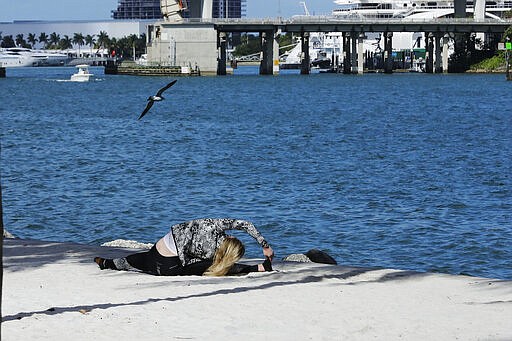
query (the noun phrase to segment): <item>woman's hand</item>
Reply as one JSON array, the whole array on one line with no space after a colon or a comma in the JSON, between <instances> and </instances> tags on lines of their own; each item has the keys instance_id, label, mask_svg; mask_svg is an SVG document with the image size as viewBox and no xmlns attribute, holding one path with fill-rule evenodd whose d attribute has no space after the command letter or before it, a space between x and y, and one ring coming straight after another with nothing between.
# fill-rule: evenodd
<instances>
[{"instance_id":1,"label":"woman's hand","mask_svg":"<svg viewBox=\"0 0 512 341\"><path fill-rule=\"evenodd\" d=\"M271 261L272 261L274 256L274 252L271 247L265 247L264 246L263 251L264 256L268 257L270 260Z\"/></svg>"}]
</instances>

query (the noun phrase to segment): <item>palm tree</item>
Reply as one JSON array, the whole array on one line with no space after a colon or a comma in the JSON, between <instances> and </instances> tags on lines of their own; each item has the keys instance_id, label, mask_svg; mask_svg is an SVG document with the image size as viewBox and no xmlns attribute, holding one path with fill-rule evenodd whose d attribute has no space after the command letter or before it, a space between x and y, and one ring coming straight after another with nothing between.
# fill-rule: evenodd
<instances>
[{"instance_id":1,"label":"palm tree","mask_svg":"<svg viewBox=\"0 0 512 341\"><path fill-rule=\"evenodd\" d=\"M51 48L56 48L60 40L60 35L55 32L52 32L50 36L49 41L51 45Z\"/></svg>"},{"instance_id":2,"label":"palm tree","mask_svg":"<svg viewBox=\"0 0 512 341\"><path fill-rule=\"evenodd\" d=\"M92 55L92 49L95 43L94 35L87 35L84 40L85 40L85 44L89 46L90 46L91 53Z\"/></svg>"},{"instance_id":3,"label":"palm tree","mask_svg":"<svg viewBox=\"0 0 512 341\"><path fill-rule=\"evenodd\" d=\"M109 52L111 56L116 56L116 53L120 50L120 46L121 46L119 41L118 41L115 37L110 40L109 45L110 47Z\"/></svg>"},{"instance_id":4,"label":"palm tree","mask_svg":"<svg viewBox=\"0 0 512 341\"><path fill-rule=\"evenodd\" d=\"M103 48L107 47L110 43L110 40L107 33L104 31L100 31L97 42L99 48Z\"/></svg>"},{"instance_id":5,"label":"palm tree","mask_svg":"<svg viewBox=\"0 0 512 341\"><path fill-rule=\"evenodd\" d=\"M79 55L80 57L80 49L84 44L84 36L80 33L74 33L73 42L74 44L78 45L79 49L78 57Z\"/></svg>"},{"instance_id":6,"label":"palm tree","mask_svg":"<svg viewBox=\"0 0 512 341\"><path fill-rule=\"evenodd\" d=\"M9 36L3 36L2 39L2 43L1 41L0 47L5 48L15 47L15 43L13 39L12 35L7 35Z\"/></svg>"},{"instance_id":7,"label":"palm tree","mask_svg":"<svg viewBox=\"0 0 512 341\"><path fill-rule=\"evenodd\" d=\"M24 38L24 36L23 34L20 34L16 35L16 37L15 42L17 46L25 47L26 46L26 42Z\"/></svg>"},{"instance_id":8,"label":"palm tree","mask_svg":"<svg viewBox=\"0 0 512 341\"><path fill-rule=\"evenodd\" d=\"M32 46L30 47L35 48L35 44L37 43L37 39L35 34L33 33L29 33L27 39L28 42L31 43Z\"/></svg>"},{"instance_id":9,"label":"palm tree","mask_svg":"<svg viewBox=\"0 0 512 341\"><path fill-rule=\"evenodd\" d=\"M503 37L503 41L506 41L507 39L512 40L512 26L510 26L510 28L509 26L505 32L504 31ZM512 13L512 11L510 11L511 13ZM512 18L512 14L511 15Z\"/></svg>"},{"instance_id":10,"label":"palm tree","mask_svg":"<svg viewBox=\"0 0 512 341\"><path fill-rule=\"evenodd\" d=\"M135 42L135 55L140 55L146 53L146 35L144 32Z\"/></svg>"},{"instance_id":11,"label":"palm tree","mask_svg":"<svg viewBox=\"0 0 512 341\"><path fill-rule=\"evenodd\" d=\"M137 35L133 34L132 34L127 37L128 45L128 47L132 49L131 53L132 55L132 59L135 60L136 54L136 43L138 38Z\"/></svg>"},{"instance_id":12,"label":"palm tree","mask_svg":"<svg viewBox=\"0 0 512 341\"><path fill-rule=\"evenodd\" d=\"M64 35L64 38L60 39L59 44L59 48L62 50L64 50L72 48L72 40L68 35Z\"/></svg>"},{"instance_id":13,"label":"palm tree","mask_svg":"<svg viewBox=\"0 0 512 341\"><path fill-rule=\"evenodd\" d=\"M41 33L40 34L38 39L40 43L43 43L43 47L45 48L47 47L48 39L49 39L47 34L43 32Z\"/></svg>"}]
</instances>

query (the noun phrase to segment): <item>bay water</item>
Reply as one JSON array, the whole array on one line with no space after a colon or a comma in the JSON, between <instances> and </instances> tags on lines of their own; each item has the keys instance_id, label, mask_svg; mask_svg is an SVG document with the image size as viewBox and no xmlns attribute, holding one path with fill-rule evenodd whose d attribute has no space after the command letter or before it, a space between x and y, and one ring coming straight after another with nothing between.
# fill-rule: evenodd
<instances>
[{"instance_id":1,"label":"bay water","mask_svg":"<svg viewBox=\"0 0 512 341\"><path fill-rule=\"evenodd\" d=\"M172 78L104 75L103 68L91 67L96 79L87 83L68 82L74 67L8 69L6 78L0 80L1 171L4 227L16 237L97 245L118 238L154 243L173 224L201 217L231 217L252 221L275 249L277 258L315 248L328 252L342 265L384 267L512 279L512 82L507 82L504 75L366 74L362 76L315 73L304 77L291 70L276 76L259 76L255 67L239 67L232 76L178 78L178 82L164 94L165 100L156 104L142 120L137 120L148 98ZM258 245L243 233L235 232L246 244L248 257L262 257Z\"/></svg>"}]
</instances>

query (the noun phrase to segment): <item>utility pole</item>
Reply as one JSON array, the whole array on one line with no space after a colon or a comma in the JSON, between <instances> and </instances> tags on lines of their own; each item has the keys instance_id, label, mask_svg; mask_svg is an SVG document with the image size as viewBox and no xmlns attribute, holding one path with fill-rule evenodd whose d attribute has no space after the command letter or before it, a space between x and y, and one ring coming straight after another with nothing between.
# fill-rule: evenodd
<instances>
[{"instance_id":1,"label":"utility pole","mask_svg":"<svg viewBox=\"0 0 512 341\"><path fill-rule=\"evenodd\" d=\"M506 58L506 79L510 81L511 79L512 81L512 76L510 72L510 55L512 51L512 43L510 37L507 37L506 40L505 46L506 50L505 54Z\"/></svg>"}]
</instances>

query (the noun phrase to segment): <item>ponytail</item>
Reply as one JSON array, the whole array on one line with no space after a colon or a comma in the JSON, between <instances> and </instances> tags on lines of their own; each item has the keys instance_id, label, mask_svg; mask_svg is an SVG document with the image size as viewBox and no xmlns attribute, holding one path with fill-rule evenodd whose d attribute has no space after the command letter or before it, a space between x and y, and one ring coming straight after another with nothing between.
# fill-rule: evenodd
<instances>
[{"instance_id":1,"label":"ponytail","mask_svg":"<svg viewBox=\"0 0 512 341\"><path fill-rule=\"evenodd\" d=\"M216 251L214 257L212 265L207 269L203 275L208 276L222 276L226 275L234 264L243 256L245 252L245 248L242 242L238 239L233 237L229 237L224 240Z\"/></svg>"}]
</instances>

